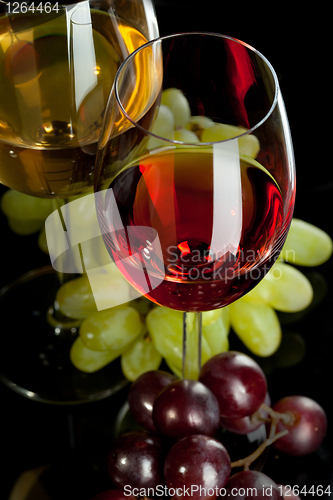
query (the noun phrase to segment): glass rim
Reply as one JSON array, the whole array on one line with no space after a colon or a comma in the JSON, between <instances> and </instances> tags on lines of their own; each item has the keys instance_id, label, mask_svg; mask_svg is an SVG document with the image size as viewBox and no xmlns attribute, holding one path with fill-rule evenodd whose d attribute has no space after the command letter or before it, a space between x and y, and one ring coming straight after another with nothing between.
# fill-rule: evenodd
<instances>
[{"instance_id":1,"label":"glass rim","mask_svg":"<svg viewBox=\"0 0 333 500\"><path fill-rule=\"evenodd\" d=\"M197 147L229 142L239 138L250 134L257 129L269 118L277 104L280 88L278 78L273 66L263 54L249 44L231 36L214 32L198 31L187 31L161 36L149 41L139 47L134 51L122 62L117 71L114 82L115 99L122 113L132 125L151 137L161 140L170 145L175 144L187 146L188 145ZM164 41L168 39L194 35L206 35L212 37L227 39L237 43L245 47L261 58L270 71L273 77L275 85L275 89L274 98L270 108L264 117L252 127L248 129L244 132L229 138L218 141L208 142L192 142L180 141L160 136L144 128L127 113L122 104L119 94L119 89L118 84L122 73L130 61L135 58L136 54L148 47Z\"/></svg>"}]
</instances>

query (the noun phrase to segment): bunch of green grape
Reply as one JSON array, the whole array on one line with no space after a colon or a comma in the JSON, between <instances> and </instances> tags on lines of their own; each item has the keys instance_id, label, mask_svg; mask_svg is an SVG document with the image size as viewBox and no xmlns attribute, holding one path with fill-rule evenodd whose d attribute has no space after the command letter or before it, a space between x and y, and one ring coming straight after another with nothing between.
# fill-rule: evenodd
<instances>
[{"instance_id":1,"label":"bunch of green grape","mask_svg":"<svg viewBox=\"0 0 333 500\"><path fill-rule=\"evenodd\" d=\"M95 273L93 294L89 279L87 274L66 283L59 289L56 300L62 313L69 317L82 320L78 335L70 351L70 358L75 368L88 373L96 372L120 356L123 374L132 382L145 371L157 370L163 359L178 377L182 372L182 330L183 316L181 312L154 305L144 297L131 301L131 288L114 265L110 272ZM294 312L306 309L313 300L313 290L310 282L300 270L293 266L318 266L330 258L333 247L331 238L322 230L302 220L293 218L288 236L279 259L259 284L243 297L225 308L203 313L202 363L229 348L229 331L233 331L253 354L264 357L273 355L281 344L282 331L277 311ZM150 138L147 148L155 147L161 141L158 136L185 142L209 142L223 140L246 131L238 127L217 123L204 116L191 116L189 105L184 95L178 89L169 89L163 92L161 105L152 132L156 135ZM1 207L14 231L24 234L40 230L39 244L43 251L47 251L43 226L45 218L52 209L50 201L31 197L9 189L2 198ZM245 135L239 138L240 153L255 161L260 147L257 137L251 135ZM108 299L108 309L97 311L94 295ZM87 220L87 211L83 206L83 227L87 230L90 222L96 224L94 216ZM189 332L194 326L194 315L190 313L187 318ZM196 359L191 353L197 348L190 341L188 347L191 359ZM192 379L197 377L197 368L194 364L190 368ZM118 306L120 296L124 304ZM85 196L80 201L85 204ZM81 216L77 213L76 220Z\"/></svg>"},{"instance_id":2,"label":"bunch of green grape","mask_svg":"<svg viewBox=\"0 0 333 500\"><path fill-rule=\"evenodd\" d=\"M63 285L58 291L57 300L61 311L68 316L82 319L78 337L75 341L70 353L73 364L80 370L87 372L93 372L103 367L120 356L123 373L129 380L133 381L144 372L158 369L163 359L177 376L181 375L182 359L182 325L183 317L181 312L154 305L144 297L98 312L87 274ZM310 224L298 219L293 219L288 237L282 251L281 257L257 286L242 298L224 308L203 313L202 362L229 348L229 334L231 329L253 354L264 357L274 354L281 343L282 331L277 311L290 312L301 311L309 306L313 297L313 290L310 282L304 274L291 264L306 266L318 266L329 258L332 252L332 241L325 232ZM108 296L114 282L115 303L118 296L130 295L130 286L115 267L110 275L101 274L99 294L103 294L103 286ZM194 360L196 345L192 345L190 334L189 358ZM189 331L193 327L194 314L190 313L187 317ZM194 379L197 375L197 366L191 366L191 375Z\"/></svg>"}]
</instances>

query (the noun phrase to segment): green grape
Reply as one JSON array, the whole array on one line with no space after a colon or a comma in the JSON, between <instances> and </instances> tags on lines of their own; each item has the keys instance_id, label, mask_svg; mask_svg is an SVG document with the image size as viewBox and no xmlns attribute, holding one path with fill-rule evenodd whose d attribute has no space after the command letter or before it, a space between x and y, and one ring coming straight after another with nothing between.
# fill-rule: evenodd
<instances>
[{"instance_id":1,"label":"green grape","mask_svg":"<svg viewBox=\"0 0 333 500\"><path fill-rule=\"evenodd\" d=\"M174 365L166 358L165 357L165 361L170 369L177 378L182 379L182 368L178 368L178 367Z\"/></svg>"},{"instance_id":2,"label":"green grape","mask_svg":"<svg viewBox=\"0 0 333 500\"><path fill-rule=\"evenodd\" d=\"M87 373L91 373L95 372L99 370L114 360L122 354L123 350L113 351L111 350L102 352L94 351L87 348L79 336L74 342L71 348L70 353L70 359L75 368L79 370Z\"/></svg>"},{"instance_id":3,"label":"green grape","mask_svg":"<svg viewBox=\"0 0 333 500\"><path fill-rule=\"evenodd\" d=\"M175 311L164 307L155 307L150 311L146 317L146 326L157 350L166 360L169 366L181 371L182 367L183 347L182 339L183 335L183 313L179 311ZM197 351L197 341L191 333L193 326L194 314L188 314L188 339L187 346L190 363L190 372L189 377L194 379L198 377ZM203 335L202 342L202 363L204 363L212 356L210 346Z\"/></svg>"},{"instance_id":4,"label":"green grape","mask_svg":"<svg viewBox=\"0 0 333 500\"><path fill-rule=\"evenodd\" d=\"M132 307L138 311L140 315L145 316L146 316L151 308L152 308L153 305L154 304L143 296L129 302L128 304L131 308Z\"/></svg>"},{"instance_id":5,"label":"green grape","mask_svg":"<svg viewBox=\"0 0 333 500\"><path fill-rule=\"evenodd\" d=\"M128 380L134 381L145 372L158 369L162 361L162 356L156 349L152 340L147 333L144 333L139 336L126 350L121 357L121 365L123 373Z\"/></svg>"},{"instance_id":6,"label":"green grape","mask_svg":"<svg viewBox=\"0 0 333 500\"><path fill-rule=\"evenodd\" d=\"M217 309L209 311L203 312L202 315L202 324L203 326L208 325L218 320L223 313L224 309L220 308L222 309Z\"/></svg>"},{"instance_id":7,"label":"green grape","mask_svg":"<svg viewBox=\"0 0 333 500\"><path fill-rule=\"evenodd\" d=\"M83 268L87 271L93 270L100 267L111 260L108 254L103 256L103 248L107 251L103 242L102 236L99 238L93 237L92 228L88 226L87 227L85 232L83 228L80 229L83 238L84 233L86 238L90 232L92 237L82 242L80 246L82 259ZM78 234L78 230L77 228L74 233Z\"/></svg>"},{"instance_id":8,"label":"green grape","mask_svg":"<svg viewBox=\"0 0 333 500\"><path fill-rule=\"evenodd\" d=\"M190 335L188 340L187 340L188 370L187 378L193 379L197 380L199 375L198 354L198 345L196 341ZM166 361L168 365L178 377L181 377L182 371L183 356L181 355L176 357L164 356ZM201 347L202 365L209 359L213 356L210 346L205 337L203 335ZM182 347L182 342L181 342L179 347Z\"/></svg>"},{"instance_id":9,"label":"green grape","mask_svg":"<svg viewBox=\"0 0 333 500\"><path fill-rule=\"evenodd\" d=\"M32 221L40 220L38 221L45 220L53 210L51 200L31 196L14 190L10 189L4 193L1 199L1 209L8 218L23 221L34 220Z\"/></svg>"},{"instance_id":10,"label":"green grape","mask_svg":"<svg viewBox=\"0 0 333 500\"><path fill-rule=\"evenodd\" d=\"M44 220L26 219L15 219L8 216L7 222L12 231L19 235L25 236L33 234L37 232L42 228L44 224Z\"/></svg>"},{"instance_id":11,"label":"green grape","mask_svg":"<svg viewBox=\"0 0 333 500\"><path fill-rule=\"evenodd\" d=\"M99 227L97 218L94 194L87 194L73 199L62 208L62 212L65 220L65 224L68 224L70 228L70 238L72 245L80 243L84 267L86 270L93 269L101 265L100 255L103 242L102 237L95 237L101 234L95 229Z\"/></svg>"},{"instance_id":12,"label":"green grape","mask_svg":"<svg viewBox=\"0 0 333 500\"><path fill-rule=\"evenodd\" d=\"M182 319L183 317L181 312L169 309L165 307L155 307L150 311L146 317L146 325L149 333L154 342L156 349L160 352L163 357L178 360L182 355Z\"/></svg>"},{"instance_id":13,"label":"green grape","mask_svg":"<svg viewBox=\"0 0 333 500\"><path fill-rule=\"evenodd\" d=\"M102 268L93 269L87 272L89 281L97 308L99 311L115 307L121 304L125 304L131 301L135 296L132 288L120 272L114 263L103 266Z\"/></svg>"},{"instance_id":14,"label":"green grape","mask_svg":"<svg viewBox=\"0 0 333 500\"><path fill-rule=\"evenodd\" d=\"M208 128L214 125L214 121L209 118L205 116L193 116L189 119L191 120L186 124L185 128L195 133L199 139L200 141L201 139L202 133L204 129Z\"/></svg>"},{"instance_id":15,"label":"green grape","mask_svg":"<svg viewBox=\"0 0 333 500\"><path fill-rule=\"evenodd\" d=\"M67 203L65 209L67 213L68 210L68 217L72 224L76 227L82 227L87 228L88 226L98 224L98 223L95 205L95 197L93 193L88 193L71 198L69 203Z\"/></svg>"},{"instance_id":16,"label":"green grape","mask_svg":"<svg viewBox=\"0 0 333 500\"><path fill-rule=\"evenodd\" d=\"M276 313L272 307L264 304L253 304L246 301L242 298L229 305L231 326L235 332L245 345L253 354L264 357L272 355L278 348L281 342L282 335L280 323Z\"/></svg>"},{"instance_id":17,"label":"green grape","mask_svg":"<svg viewBox=\"0 0 333 500\"><path fill-rule=\"evenodd\" d=\"M193 132L184 128L180 128L174 131L174 140L182 142L194 143L199 142L197 135Z\"/></svg>"},{"instance_id":18,"label":"green grape","mask_svg":"<svg viewBox=\"0 0 333 500\"><path fill-rule=\"evenodd\" d=\"M89 349L99 351L111 350L114 351L122 351L142 332L144 325L137 310L125 305L123 305L106 310L96 312L85 319L80 326L79 334L82 341Z\"/></svg>"},{"instance_id":19,"label":"green grape","mask_svg":"<svg viewBox=\"0 0 333 500\"><path fill-rule=\"evenodd\" d=\"M229 348L229 343L228 336L230 328L229 313L229 307L222 308L223 313L218 317L216 321L210 323L203 326L203 335L208 344L211 351L211 356L227 351Z\"/></svg>"},{"instance_id":20,"label":"green grape","mask_svg":"<svg viewBox=\"0 0 333 500\"><path fill-rule=\"evenodd\" d=\"M321 264L328 260L332 254L333 248L333 244L332 240L328 234L319 228L311 224L299 219L293 218L291 224L289 232L281 253L283 260L297 265L308 266L316 266Z\"/></svg>"},{"instance_id":21,"label":"green grape","mask_svg":"<svg viewBox=\"0 0 333 500\"><path fill-rule=\"evenodd\" d=\"M165 137L165 135L174 129L174 116L171 110L167 105L161 104L159 108L157 116L152 128L152 133L161 137Z\"/></svg>"},{"instance_id":22,"label":"green grape","mask_svg":"<svg viewBox=\"0 0 333 500\"><path fill-rule=\"evenodd\" d=\"M179 129L165 133L163 137L171 140L175 140L181 142L190 143L194 143L199 142L197 135L193 132L184 128L179 128ZM158 147L167 146L168 144L164 141L160 139L154 137L150 137L147 146L150 150ZM175 144L176 147L184 147L183 145L179 144Z\"/></svg>"},{"instance_id":23,"label":"green grape","mask_svg":"<svg viewBox=\"0 0 333 500\"><path fill-rule=\"evenodd\" d=\"M79 319L83 319L98 311L96 305L89 281L87 276L85 275L69 281L60 287L56 295L56 300L59 306L61 313L70 318Z\"/></svg>"},{"instance_id":24,"label":"green grape","mask_svg":"<svg viewBox=\"0 0 333 500\"><path fill-rule=\"evenodd\" d=\"M241 299L256 304L269 304L273 293L273 285L271 281L268 277L269 273L249 292Z\"/></svg>"},{"instance_id":25,"label":"green grape","mask_svg":"<svg viewBox=\"0 0 333 500\"><path fill-rule=\"evenodd\" d=\"M245 128L229 125L218 123L206 129L202 132L201 139L202 142L213 142L220 141L232 138L238 135L247 132ZM258 139L253 135L245 135L238 138L239 147L240 153L248 156L252 158L256 157L259 151L260 147Z\"/></svg>"},{"instance_id":26,"label":"green grape","mask_svg":"<svg viewBox=\"0 0 333 500\"><path fill-rule=\"evenodd\" d=\"M168 144L165 140L159 139L156 137L151 136L148 141L147 145L147 149L151 150L159 147L163 147L168 146ZM168 139L171 141L175 140L174 139L174 130L169 130L171 131L166 132L163 136L164 139ZM169 143L170 147L173 144Z\"/></svg>"},{"instance_id":27,"label":"green grape","mask_svg":"<svg viewBox=\"0 0 333 500\"><path fill-rule=\"evenodd\" d=\"M306 278L302 272L290 265L279 261L275 263L269 273L267 274L266 279L270 281L272 285L271 290L271 296L269 303L274 309L285 312L297 312L302 310L309 306L313 298L313 290L310 281Z\"/></svg>"},{"instance_id":28,"label":"green grape","mask_svg":"<svg viewBox=\"0 0 333 500\"><path fill-rule=\"evenodd\" d=\"M174 116L174 123L175 127L185 127L188 122L189 122L191 115L190 107L188 101L182 91L178 89L174 88L170 88L163 91L162 95L162 99L161 103L169 107L172 112Z\"/></svg>"}]
</instances>

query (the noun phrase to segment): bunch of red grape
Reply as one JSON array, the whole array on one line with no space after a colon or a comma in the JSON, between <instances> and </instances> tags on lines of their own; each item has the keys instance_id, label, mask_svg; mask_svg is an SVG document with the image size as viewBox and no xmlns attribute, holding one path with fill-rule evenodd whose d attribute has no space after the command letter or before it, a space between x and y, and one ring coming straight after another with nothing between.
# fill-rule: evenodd
<instances>
[{"instance_id":1,"label":"bunch of red grape","mask_svg":"<svg viewBox=\"0 0 333 500\"><path fill-rule=\"evenodd\" d=\"M247 355L233 350L216 355L204 364L200 372L199 380L180 380L170 373L159 371L148 372L139 377L131 386L128 397L130 411L143 430L129 432L116 439L108 456L108 473L117 489L101 492L93 500L125 500L125 498L158 496L171 497L175 500L185 500L188 496L196 500L214 500L219 497L230 496L237 499L246 499L255 496L261 499L283 499L283 487L261 472L249 468L267 446L272 446L287 454L299 456L311 453L320 445L326 435L327 419L324 411L314 400L301 396L285 397L271 407L268 394L266 377L257 363ZM220 426L239 434L247 434L262 425L267 426L267 439L251 455L232 462L226 448L215 436ZM231 469L240 467L244 470L233 474Z\"/></svg>"}]
</instances>

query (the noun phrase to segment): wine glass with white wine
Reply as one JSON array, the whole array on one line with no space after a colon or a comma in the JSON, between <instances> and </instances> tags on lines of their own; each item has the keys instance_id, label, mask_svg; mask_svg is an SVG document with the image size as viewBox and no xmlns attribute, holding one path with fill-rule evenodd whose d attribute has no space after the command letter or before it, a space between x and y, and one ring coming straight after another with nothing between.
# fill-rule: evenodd
<instances>
[{"instance_id":1,"label":"wine glass with white wine","mask_svg":"<svg viewBox=\"0 0 333 500\"><path fill-rule=\"evenodd\" d=\"M123 60L135 49L158 34L157 21L151 0L86 0L76 3L52 1L44 3L24 2L0 2L0 180L5 186L29 195L52 199L59 214L66 212L68 200L92 191L94 166L98 140L105 108L117 69ZM1 291L0 312L3 322L12 324L10 334L3 338L0 361L0 376L4 383L21 394L40 401L63 404L83 402L105 397L121 387L124 381L117 369L109 366L112 376L99 375L89 376L75 369L69 359L70 346L77 334L79 321L62 316L54 303L55 294L61 282L69 277L64 262L57 273L50 267L30 272ZM70 269L74 275L85 270L79 265Z\"/></svg>"}]
</instances>

